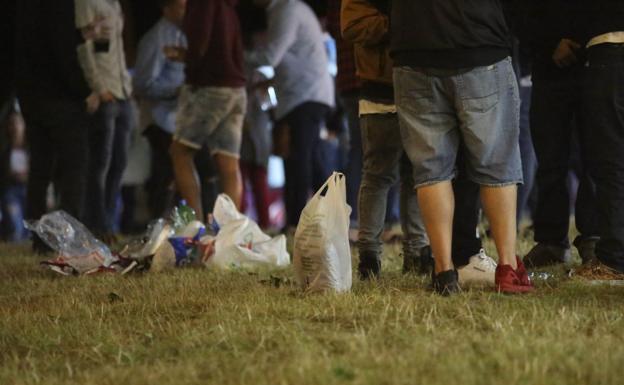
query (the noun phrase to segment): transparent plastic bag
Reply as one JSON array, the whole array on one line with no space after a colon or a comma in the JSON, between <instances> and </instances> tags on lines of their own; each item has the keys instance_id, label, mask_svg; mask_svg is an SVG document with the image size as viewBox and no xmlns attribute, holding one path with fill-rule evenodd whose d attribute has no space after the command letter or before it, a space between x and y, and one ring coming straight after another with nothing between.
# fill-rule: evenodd
<instances>
[{"instance_id":1,"label":"transparent plastic bag","mask_svg":"<svg viewBox=\"0 0 624 385\"><path fill-rule=\"evenodd\" d=\"M96 269L101 266L108 267L117 260L106 245L94 237L84 225L67 213L63 211L56 211L43 216L37 221L25 221L25 227L34 232L49 246L59 254L60 261L65 263L73 268L80 274Z\"/></svg>"}]
</instances>

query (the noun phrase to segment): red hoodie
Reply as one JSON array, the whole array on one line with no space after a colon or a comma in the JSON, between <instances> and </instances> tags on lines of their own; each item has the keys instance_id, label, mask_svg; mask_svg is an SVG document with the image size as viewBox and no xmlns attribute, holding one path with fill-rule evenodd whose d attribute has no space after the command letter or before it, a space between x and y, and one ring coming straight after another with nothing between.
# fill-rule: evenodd
<instances>
[{"instance_id":1,"label":"red hoodie","mask_svg":"<svg viewBox=\"0 0 624 385\"><path fill-rule=\"evenodd\" d=\"M245 87L245 81L243 63L243 49L240 25L236 9L238 0L188 0L184 24L184 28L188 41L188 49L186 59L186 83L193 86L233 87Z\"/></svg>"}]
</instances>

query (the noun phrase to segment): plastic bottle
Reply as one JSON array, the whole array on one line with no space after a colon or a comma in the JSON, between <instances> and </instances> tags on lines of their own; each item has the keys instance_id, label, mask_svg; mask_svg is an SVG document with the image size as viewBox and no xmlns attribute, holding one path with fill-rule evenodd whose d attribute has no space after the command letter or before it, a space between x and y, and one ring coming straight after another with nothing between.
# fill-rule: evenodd
<instances>
[{"instance_id":1,"label":"plastic bottle","mask_svg":"<svg viewBox=\"0 0 624 385\"><path fill-rule=\"evenodd\" d=\"M196 212L189 206L185 200L181 200L178 208L178 212L184 224L187 225L196 220Z\"/></svg>"}]
</instances>

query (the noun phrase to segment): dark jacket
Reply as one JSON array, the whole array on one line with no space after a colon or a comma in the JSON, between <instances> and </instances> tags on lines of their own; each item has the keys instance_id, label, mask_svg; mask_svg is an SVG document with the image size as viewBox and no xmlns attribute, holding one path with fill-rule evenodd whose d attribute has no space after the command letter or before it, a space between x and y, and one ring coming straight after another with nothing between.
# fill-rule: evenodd
<instances>
[{"instance_id":1,"label":"dark jacket","mask_svg":"<svg viewBox=\"0 0 624 385\"><path fill-rule=\"evenodd\" d=\"M76 30L74 0L69 0L17 0L15 54L15 66L17 95L21 102L48 100L60 100L83 101L91 93L87 84L77 58L77 47L82 41L81 34Z\"/></svg>"},{"instance_id":2,"label":"dark jacket","mask_svg":"<svg viewBox=\"0 0 624 385\"><path fill-rule=\"evenodd\" d=\"M497 0L393 0L392 5L392 54L396 66L407 66L459 69L489 65L499 61L510 55L510 35L505 20L501 3Z\"/></svg>"},{"instance_id":3,"label":"dark jacket","mask_svg":"<svg viewBox=\"0 0 624 385\"><path fill-rule=\"evenodd\" d=\"M587 0L526 0L524 23L519 29L524 33L520 36L523 42L529 49L532 62L534 80L544 79L555 80L564 78L568 76L577 76L583 65L584 49L577 51L578 60L577 64L563 69L556 66L552 58L554 52L562 39L570 39L582 46L586 43L586 39L579 23L584 13L583 7Z\"/></svg>"},{"instance_id":4,"label":"dark jacket","mask_svg":"<svg viewBox=\"0 0 624 385\"><path fill-rule=\"evenodd\" d=\"M579 24L582 25L583 32L587 40L603 34L611 32L624 31L624 0L584 0L586 5L583 14L579 15Z\"/></svg>"},{"instance_id":5,"label":"dark jacket","mask_svg":"<svg viewBox=\"0 0 624 385\"><path fill-rule=\"evenodd\" d=\"M245 80L243 62L243 49L241 29L236 9L237 0L188 0L184 28L188 41L188 48L186 60L186 83L193 86L234 87L245 87Z\"/></svg>"},{"instance_id":6,"label":"dark jacket","mask_svg":"<svg viewBox=\"0 0 624 385\"><path fill-rule=\"evenodd\" d=\"M380 102L393 102L392 71L393 63L390 57L389 32L390 27L388 10L381 1L374 3L367 0L343 0L341 14L341 30L344 39L354 44L354 55L357 75L362 81L361 96L369 100Z\"/></svg>"}]
</instances>

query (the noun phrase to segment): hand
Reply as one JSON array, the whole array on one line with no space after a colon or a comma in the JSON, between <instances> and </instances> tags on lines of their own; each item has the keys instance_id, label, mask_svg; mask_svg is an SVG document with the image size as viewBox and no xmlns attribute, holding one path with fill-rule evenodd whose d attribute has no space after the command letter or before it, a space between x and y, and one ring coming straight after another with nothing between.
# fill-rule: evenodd
<instances>
[{"instance_id":1,"label":"hand","mask_svg":"<svg viewBox=\"0 0 624 385\"><path fill-rule=\"evenodd\" d=\"M560 68L568 67L576 63L578 59L575 52L579 50L581 47L579 44L572 40L568 39L562 39L552 55L553 62Z\"/></svg>"},{"instance_id":2,"label":"hand","mask_svg":"<svg viewBox=\"0 0 624 385\"><path fill-rule=\"evenodd\" d=\"M100 97L97 93L93 92L87 97L85 101L86 103L86 110L88 114L93 114L99 109L100 103Z\"/></svg>"},{"instance_id":3,"label":"hand","mask_svg":"<svg viewBox=\"0 0 624 385\"><path fill-rule=\"evenodd\" d=\"M116 99L110 91L105 91L101 93L100 92L99 97L101 102L109 103L114 101Z\"/></svg>"},{"instance_id":4,"label":"hand","mask_svg":"<svg viewBox=\"0 0 624 385\"><path fill-rule=\"evenodd\" d=\"M180 62L185 62L186 56L186 48L178 46L167 46L163 47L163 52L166 58L173 61Z\"/></svg>"},{"instance_id":5,"label":"hand","mask_svg":"<svg viewBox=\"0 0 624 385\"><path fill-rule=\"evenodd\" d=\"M105 23L106 19L104 16L98 15L93 21L86 26L81 29L81 32L84 40L108 41L110 37L111 29L109 25Z\"/></svg>"}]
</instances>

